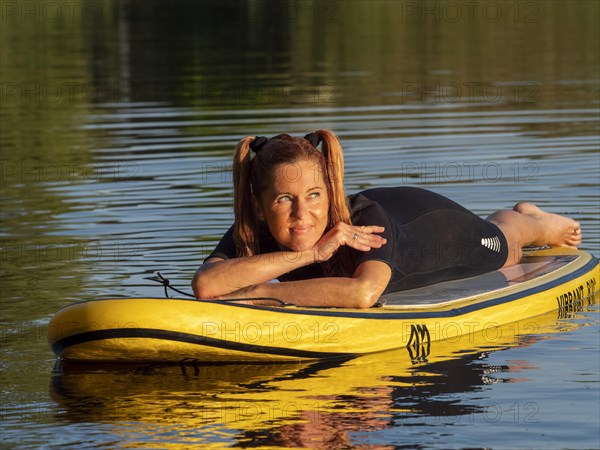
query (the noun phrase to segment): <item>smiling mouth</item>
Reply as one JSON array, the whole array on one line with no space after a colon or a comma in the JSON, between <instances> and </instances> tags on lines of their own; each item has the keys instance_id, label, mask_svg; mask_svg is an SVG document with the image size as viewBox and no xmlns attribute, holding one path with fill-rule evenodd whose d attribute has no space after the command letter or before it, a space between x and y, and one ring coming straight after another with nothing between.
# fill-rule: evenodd
<instances>
[{"instance_id":1,"label":"smiling mouth","mask_svg":"<svg viewBox=\"0 0 600 450\"><path fill-rule=\"evenodd\" d=\"M305 234L311 230L313 228L310 226L304 226L302 227L296 227L290 228L290 230L293 234L297 235L301 235Z\"/></svg>"}]
</instances>

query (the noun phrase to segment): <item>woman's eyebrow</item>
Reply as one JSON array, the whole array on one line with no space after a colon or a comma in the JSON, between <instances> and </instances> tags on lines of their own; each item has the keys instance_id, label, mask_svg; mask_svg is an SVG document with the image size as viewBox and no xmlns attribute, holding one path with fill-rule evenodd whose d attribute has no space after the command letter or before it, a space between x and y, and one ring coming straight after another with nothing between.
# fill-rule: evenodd
<instances>
[{"instance_id":1,"label":"woman's eyebrow","mask_svg":"<svg viewBox=\"0 0 600 450\"><path fill-rule=\"evenodd\" d=\"M272 195L275 197L282 195L294 195L286 191L282 191L280 192L276 192ZM324 189L320 186L314 186L307 189L306 192L309 192L316 189L322 190Z\"/></svg>"}]
</instances>

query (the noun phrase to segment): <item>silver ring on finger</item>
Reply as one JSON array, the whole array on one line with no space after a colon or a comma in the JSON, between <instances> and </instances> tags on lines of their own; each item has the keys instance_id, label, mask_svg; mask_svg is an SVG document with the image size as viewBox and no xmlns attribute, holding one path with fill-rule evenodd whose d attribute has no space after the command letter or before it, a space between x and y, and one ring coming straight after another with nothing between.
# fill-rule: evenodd
<instances>
[{"instance_id":1,"label":"silver ring on finger","mask_svg":"<svg viewBox=\"0 0 600 450\"><path fill-rule=\"evenodd\" d=\"M359 235L358 233L354 233L353 238L354 240L358 240L359 239Z\"/></svg>"}]
</instances>

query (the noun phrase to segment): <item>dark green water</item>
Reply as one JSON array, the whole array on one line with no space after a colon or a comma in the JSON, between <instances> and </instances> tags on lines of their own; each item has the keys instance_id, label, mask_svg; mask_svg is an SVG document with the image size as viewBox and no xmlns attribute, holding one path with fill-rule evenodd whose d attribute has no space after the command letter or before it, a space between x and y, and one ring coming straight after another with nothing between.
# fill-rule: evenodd
<instances>
[{"instance_id":1,"label":"dark green water","mask_svg":"<svg viewBox=\"0 0 600 450\"><path fill-rule=\"evenodd\" d=\"M533 336L491 343L488 349L473 344L474 356L454 356L446 361L413 366L398 352L373 361L280 368L204 368L198 373L158 369L140 373L106 371L103 367L54 374L54 358L44 337L51 314L71 302L102 297L161 296L163 292L143 279L158 269L186 289L193 272L233 220L230 161L236 142L245 135L304 134L320 127L338 132L346 154L346 185L349 193L373 186L414 184L442 193L482 215L527 199L551 211L568 214L583 223L584 249L600 256L599 3L594 1L503 1L499 2L333 1L4 1L0 4L1 150L1 340L2 438L8 448L127 447L163 448L198 444L258 446L288 445L314 447L390 446L528 448L596 448L600 446L598 307L592 306L572 317L546 318L543 330ZM273 413L277 396L292 409ZM343 384L338 396L326 388Z\"/></svg>"}]
</instances>

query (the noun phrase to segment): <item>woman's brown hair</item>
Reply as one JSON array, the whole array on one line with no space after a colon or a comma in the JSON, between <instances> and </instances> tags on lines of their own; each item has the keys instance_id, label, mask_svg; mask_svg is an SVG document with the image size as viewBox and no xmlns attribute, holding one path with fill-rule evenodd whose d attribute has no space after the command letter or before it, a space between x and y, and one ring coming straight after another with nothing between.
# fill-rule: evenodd
<instances>
[{"instance_id":1,"label":"woman's brown hair","mask_svg":"<svg viewBox=\"0 0 600 450\"><path fill-rule=\"evenodd\" d=\"M318 150L315 145L305 138L293 137L286 134L280 134L268 140L262 137L261 145L252 158L251 146L257 147L254 135L247 137L238 142L233 162L234 200L234 212L235 216L234 235L238 257L260 254L259 229L260 222L257 216L253 196L257 201L272 181L273 170L280 164L292 164L302 160L311 160L318 164L325 178L329 199L329 205L327 231L340 221L351 225L350 213L344 189L344 164L342 147L336 135L331 130L318 130L311 139L318 137L322 144L322 151Z\"/></svg>"}]
</instances>

